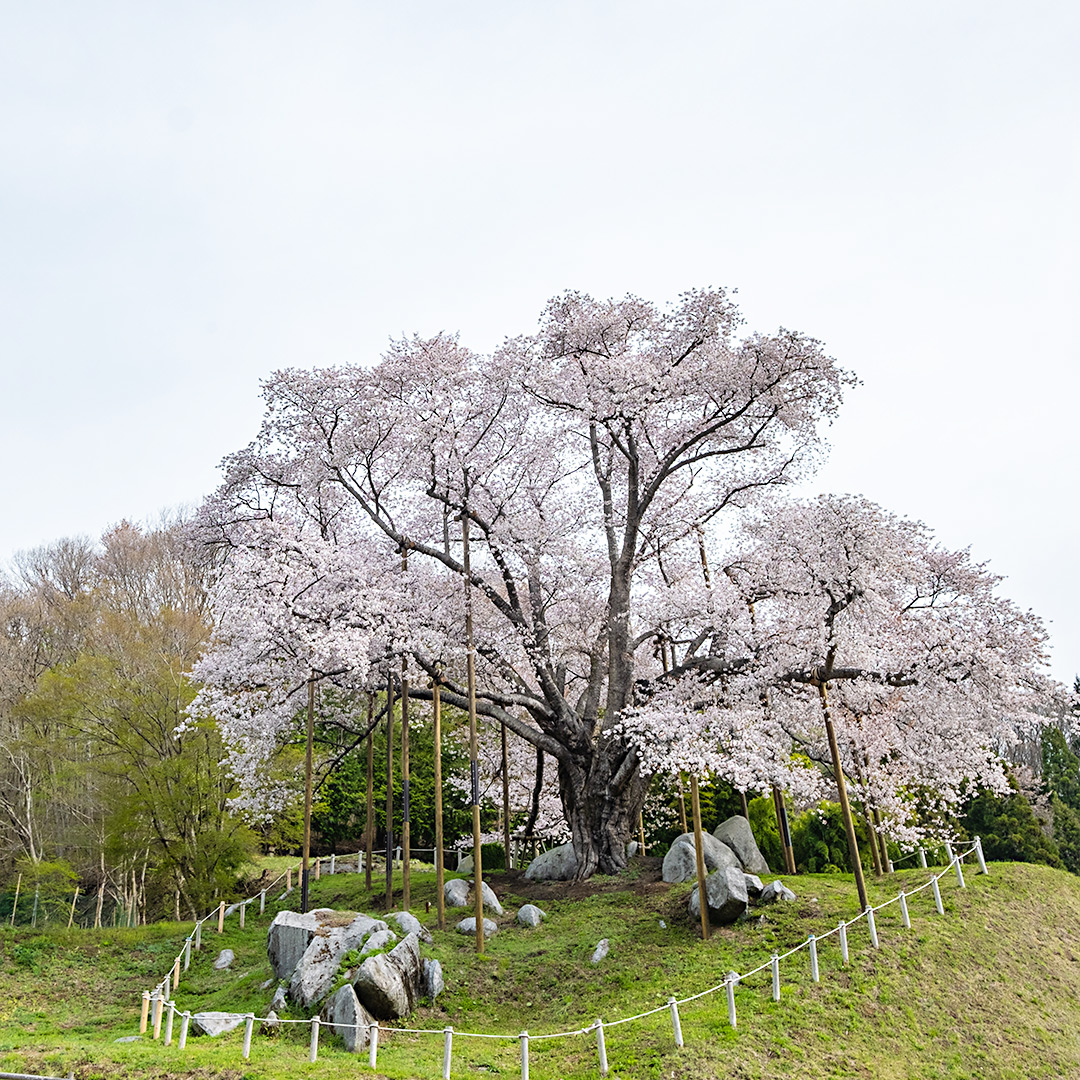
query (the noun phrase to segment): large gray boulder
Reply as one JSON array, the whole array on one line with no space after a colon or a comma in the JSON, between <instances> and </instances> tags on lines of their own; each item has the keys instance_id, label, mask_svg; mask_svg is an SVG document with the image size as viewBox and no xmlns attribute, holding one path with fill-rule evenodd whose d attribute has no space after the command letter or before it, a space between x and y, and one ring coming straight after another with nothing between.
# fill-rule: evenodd
<instances>
[{"instance_id":1,"label":"large gray boulder","mask_svg":"<svg viewBox=\"0 0 1080 1080\"><path fill-rule=\"evenodd\" d=\"M437 960L423 959L423 996L433 1003L443 991L445 986L441 963Z\"/></svg>"},{"instance_id":2,"label":"large gray boulder","mask_svg":"<svg viewBox=\"0 0 1080 1080\"><path fill-rule=\"evenodd\" d=\"M394 1019L408 1015L424 993L424 972L417 935L411 933L390 952L369 957L360 965L353 983L359 1001L372 1015L381 1020Z\"/></svg>"},{"instance_id":3,"label":"large gray boulder","mask_svg":"<svg viewBox=\"0 0 1080 1080\"><path fill-rule=\"evenodd\" d=\"M483 907L491 910L498 915L502 915L504 911L496 895L486 881L481 880L481 894Z\"/></svg>"},{"instance_id":4,"label":"large gray boulder","mask_svg":"<svg viewBox=\"0 0 1080 1080\"><path fill-rule=\"evenodd\" d=\"M224 970L229 968L235 959L235 955L232 949L222 949L212 966L216 970Z\"/></svg>"},{"instance_id":5,"label":"large gray boulder","mask_svg":"<svg viewBox=\"0 0 1080 1080\"><path fill-rule=\"evenodd\" d=\"M722 822L713 832L713 836L729 847L737 856L744 870L749 874L756 875L769 874L769 867L758 848L748 820L740 815L735 815Z\"/></svg>"},{"instance_id":6,"label":"large gray boulder","mask_svg":"<svg viewBox=\"0 0 1080 1080\"><path fill-rule=\"evenodd\" d=\"M268 929L267 947L268 957L278 980L290 977L307 949L319 926L318 911L313 911L305 914L289 911L280 911L274 918Z\"/></svg>"},{"instance_id":7,"label":"large gray boulder","mask_svg":"<svg viewBox=\"0 0 1080 1080\"><path fill-rule=\"evenodd\" d=\"M576 857L571 842L555 847L540 855L530 863L525 873L526 879L539 881L554 880L569 880L574 877L577 869Z\"/></svg>"},{"instance_id":8,"label":"large gray boulder","mask_svg":"<svg viewBox=\"0 0 1080 1080\"><path fill-rule=\"evenodd\" d=\"M470 890L468 880L464 878L451 878L444 883L444 896L446 904L451 907L468 907Z\"/></svg>"},{"instance_id":9,"label":"large gray boulder","mask_svg":"<svg viewBox=\"0 0 1080 1080\"><path fill-rule=\"evenodd\" d=\"M796 900L796 894L785 886L779 879L777 879L765 886L758 900L759 904L769 904L781 900L789 902Z\"/></svg>"},{"instance_id":10,"label":"large gray boulder","mask_svg":"<svg viewBox=\"0 0 1080 1080\"><path fill-rule=\"evenodd\" d=\"M693 833L683 833L675 839L664 858L662 869L663 881L670 883L677 883L691 880L696 877L696 849ZM702 839L705 868L707 873L724 868L732 867L742 869L739 860L732 849L708 833L703 833Z\"/></svg>"},{"instance_id":11,"label":"large gray boulder","mask_svg":"<svg viewBox=\"0 0 1080 1080\"><path fill-rule=\"evenodd\" d=\"M542 920L546 917L546 913L536 906L531 904L525 904L519 910L517 914L517 922L523 926L534 927L539 926Z\"/></svg>"},{"instance_id":12,"label":"large gray boulder","mask_svg":"<svg viewBox=\"0 0 1080 1080\"><path fill-rule=\"evenodd\" d=\"M387 930L386 922L363 915L358 915L345 925L320 925L304 954L294 970L290 981L289 998L304 1009L309 1009L328 993L336 977L342 956L351 949L359 949L372 934Z\"/></svg>"},{"instance_id":13,"label":"large gray boulder","mask_svg":"<svg viewBox=\"0 0 1080 1080\"><path fill-rule=\"evenodd\" d=\"M710 874L706 879L706 900L710 922L720 925L726 925L734 922L746 913L748 905L748 897L743 870L738 867L725 867ZM695 887L691 893L688 907L691 917L696 920L700 917L700 903L699 890Z\"/></svg>"},{"instance_id":14,"label":"large gray boulder","mask_svg":"<svg viewBox=\"0 0 1080 1080\"><path fill-rule=\"evenodd\" d=\"M459 933L475 935L476 929L476 922L475 917L467 917L456 924L455 929ZM498 927L495 921L490 919L485 918L483 921L483 936L487 938L497 933Z\"/></svg>"},{"instance_id":15,"label":"large gray boulder","mask_svg":"<svg viewBox=\"0 0 1080 1080\"><path fill-rule=\"evenodd\" d=\"M361 1004L352 985L346 984L328 999L320 1015L321 1021L329 1025L332 1031L343 1039L347 1052L361 1052L369 1043L369 1025L373 1023L374 1019Z\"/></svg>"},{"instance_id":16,"label":"large gray boulder","mask_svg":"<svg viewBox=\"0 0 1080 1080\"><path fill-rule=\"evenodd\" d=\"M399 911L387 917L395 922L403 934L416 933L420 941L430 945L434 942L431 934L414 915L407 911Z\"/></svg>"},{"instance_id":17,"label":"large gray boulder","mask_svg":"<svg viewBox=\"0 0 1080 1080\"><path fill-rule=\"evenodd\" d=\"M398 942L398 935L388 928L387 929L374 931L367 939L361 951L361 956L384 950Z\"/></svg>"},{"instance_id":18,"label":"large gray boulder","mask_svg":"<svg viewBox=\"0 0 1080 1080\"><path fill-rule=\"evenodd\" d=\"M205 1035L213 1037L232 1031L239 1027L246 1020L246 1014L241 1014L211 1011L192 1013L191 1022L191 1032L195 1035Z\"/></svg>"}]
</instances>

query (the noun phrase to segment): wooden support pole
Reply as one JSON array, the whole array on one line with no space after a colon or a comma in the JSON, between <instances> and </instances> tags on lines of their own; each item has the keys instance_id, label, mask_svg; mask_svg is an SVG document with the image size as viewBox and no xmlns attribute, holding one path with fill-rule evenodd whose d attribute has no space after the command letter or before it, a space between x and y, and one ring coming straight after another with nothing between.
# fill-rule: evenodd
<instances>
[{"instance_id":1,"label":"wooden support pole","mask_svg":"<svg viewBox=\"0 0 1080 1080\"><path fill-rule=\"evenodd\" d=\"M407 675L407 661L403 656L401 664L401 705L402 727L401 761L402 781L402 829L401 836L403 888L402 908L407 911L410 907L411 899L410 881L411 876L410 771L409 746L409 685Z\"/></svg>"},{"instance_id":2,"label":"wooden support pole","mask_svg":"<svg viewBox=\"0 0 1080 1080\"><path fill-rule=\"evenodd\" d=\"M15 925L15 919L20 890L21 888L21 871L17 876L17 880L15 893L11 916L10 923L12 927Z\"/></svg>"},{"instance_id":3,"label":"wooden support pole","mask_svg":"<svg viewBox=\"0 0 1080 1080\"><path fill-rule=\"evenodd\" d=\"M432 686L434 741L434 785L435 807L435 850L437 906L437 925L440 930L446 930L446 914L444 888L445 884L443 812L442 792L441 731L441 708L439 682L435 679Z\"/></svg>"},{"instance_id":4,"label":"wooden support pole","mask_svg":"<svg viewBox=\"0 0 1080 1080\"><path fill-rule=\"evenodd\" d=\"M301 875L301 912L306 913L308 909L309 895L309 866L311 838L312 775L314 713L315 705L315 678L313 672L308 678L308 701L306 731L305 777L303 856Z\"/></svg>"},{"instance_id":5,"label":"wooden support pole","mask_svg":"<svg viewBox=\"0 0 1080 1080\"><path fill-rule=\"evenodd\" d=\"M820 681L818 687L820 700L840 802L859 901L860 907L865 910L869 905L855 830L853 817L847 793L843 769L834 727L829 712L826 684Z\"/></svg>"},{"instance_id":6,"label":"wooden support pole","mask_svg":"<svg viewBox=\"0 0 1080 1080\"><path fill-rule=\"evenodd\" d=\"M385 884L385 906L387 913L393 909L393 791L393 674L388 665L387 674L386 755L386 779L385 866L386 875Z\"/></svg>"},{"instance_id":7,"label":"wooden support pole","mask_svg":"<svg viewBox=\"0 0 1080 1080\"><path fill-rule=\"evenodd\" d=\"M707 940L710 935L710 927L708 911L704 856L703 833L701 818L699 786L696 774L691 776L691 796L696 858L696 868L699 898L701 928L703 940Z\"/></svg>"},{"instance_id":8,"label":"wooden support pole","mask_svg":"<svg viewBox=\"0 0 1080 1080\"><path fill-rule=\"evenodd\" d=\"M368 715L368 725L366 765L366 808L364 856L365 886L369 891L372 887L372 864L375 829L374 806L374 734L373 728L374 716L374 693L369 696Z\"/></svg>"},{"instance_id":9,"label":"wooden support pole","mask_svg":"<svg viewBox=\"0 0 1080 1080\"><path fill-rule=\"evenodd\" d=\"M510 844L511 827L510 822L510 799L509 776L508 743L508 732L504 722L501 726L501 756L502 778L502 823L504 854L504 865L506 870L512 869L512 856Z\"/></svg>"},{"instance_id":10,"label":"wooden support pole","mask_svg":"<svg viewBox=\"0 0 1080 1080\"><path fill-rule=\"evenodd\" d=\"M465 594L468 712L469 724L470 770L473 836L474 879L474 911L476 927L475 947L478 953L484 953L484 929L482 883L482 862L478 746L476 707L476 682L469 528L470 523L468 507L469 481L467 468L464 475L465 503L461 516L463 549L463 570Z\"/></svg>"}]
</instances>

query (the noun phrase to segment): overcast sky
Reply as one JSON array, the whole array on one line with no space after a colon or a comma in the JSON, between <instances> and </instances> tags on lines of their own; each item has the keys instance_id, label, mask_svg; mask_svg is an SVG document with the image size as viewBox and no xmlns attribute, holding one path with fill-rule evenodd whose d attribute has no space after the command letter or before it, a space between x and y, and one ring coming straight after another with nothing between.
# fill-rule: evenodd
<instances>
[{"instance_id":1,"label":"overcast sky","mask_svg":"<svg viewBox=\"0 0 1080 1080\"><path fill-rule=\"evenodd\" d=\"M0 0L0 451L0 563L19 550L199 500L215 486L220 457L250 441L260 420L259 380L276 368L373 361L393 335L455 329L478 350L533 327L545 299L565 289L666 300L692 286L734 286L751 329L795 328L817 337L861 380L831 432L832 454L810 489L862 493L899 513L925 520L949 546L967 546L1007 578L1003 591L1050 622L1055 674L1068 681L1080 667L1079 354L1076 322L1080 8L1075 2L769 2L592 0L515 2L117 2Z\"/></svg>"}]
</instances>

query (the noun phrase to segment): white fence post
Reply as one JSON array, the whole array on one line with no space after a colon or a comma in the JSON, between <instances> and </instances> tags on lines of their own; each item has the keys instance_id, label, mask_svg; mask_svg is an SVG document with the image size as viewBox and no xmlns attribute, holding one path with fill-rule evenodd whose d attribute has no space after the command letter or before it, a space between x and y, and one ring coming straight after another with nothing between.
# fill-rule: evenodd
<instances>
[{"instance_id":1,"label":"white fence post","mask_svg":"<svg viewBox=\"0 0 1080 1080\"><path fill-rule=\"evenodd\" d=\"M319 1030L319 1018L316 1016L311 1018L311 1031L309 1055L309 1062L316 1062L318 1054Z\"/></svg>"},{"instance_id":2,"label":"white fence post","mask_svg":"<svg viewBox=\"0 0 1080 1080\"><path fill-rule=\"evenodd\" d=\"M377 1063L378 1039L379 1028L377 1023L372 1023L369 1027L369 1067L375 1070Z\"/></svg>"},{"instance_id":3,"label":"white fence post","mask_svg":"<svg viewBox=\"0 0 1080 1080\"><path fill-rule=\"evenodd\" d=\"M260 893L260 915L264 914L265 910L266 894L266 889L262 889Z\"/></svg>"},{"instance_id":4,"label":"white fence post","mask_svg":"<svg viewBox=\"0 0 1080 1080\"><path fill-rule=\"evenodd\" d=\"M672 996L668 1000L676 1046L681 1048L684 1044L678 1008L678 1004L676 998Z\"/></svg>"},{"instance_id":5,"label":"white fence post","mask_svg":"<svg viewBox=\"0 0 1080 1080\"><path fill-rule=\"evenodd\" d=\"M953 863L954 855L951 842L945 841L944 845L947 859L949 864Z\"/></svg>"},{"instance_id":6,"label":"white fence post","mask_svg":"<svg viewBox=\"0 0 1080 1080\"><path fill-rule=\"evenodd\" d=\"M242 1053L244 1060L248 1060L250 1056L252 1037L254 1022L254 1014L250 1013L246 1016L244 1033Z\"/></svg>"},{"instance_id":7,"label":"white fence post","mask_svg":"<svg viewBox=\"0 0 1080 1080\"><path fill-rule=\"evenodd\" d=\"M247 902L245 901L239 904L239 927L242 931L245 927L245 917Z\"/></svg>"},{"instance_id":8,"label":"white fence post","mask_svg":"<svg viewBox=\"0 0 1080 1080\"><path fill-rule=\"evenodd\" d=\"M160 1037L163 1006L163 998L159 987L154 992L152 997L153 1003L152 1026L152 1037L155 1041Z\"/></svg>"},{"instance_id":9,"label":"white fence post","mask_svg":"<svg viewBox=\"0 0 1080 1080\"><path fill-rule=\"evenodd\" d=\"M921 846L918 850L919 861L921 869L927 869L927 863L925 851Z\"/></svg>"},{"instance_id":10,"label":"white fence post","mask_svg":"<svg viewBox=\"0 0 1080 1080\"><path fill-rule=\"evenodd\" d=\"M449 1080L451 1067L452 1055L453 1027L448 1026L444 1028L444 1049L442 1074L443 1080Z\"/></svg>"},{"instance_id":11,"label":"white fence post","mask_svg":"<svg viewBox=\"0 0 1080 1080\"><path fill-rule=\"evenodd\" d=\"M176 1011L175 1002L170 1000L167 1004L168 1012L165 1022L163 1045L170 1046L172 1042L174 1015Z\"/></svg>"},{"instance_id":12,"label":"white fence post","mask_svg":"<svg viewBox=\"0 0 1080 1080\"><path fill-rule=\"evenodd\" d=\"M737 1027L737 1021L734 990L738 976L733 972L729 972L725 979L729 1021L730 1026L734 1029Z\"/></svg>"},{"instance_id":13,"label":"white fence post","mask_svg":"<svg viewBox=\"0 0 1080 1080\"><path fill-rule=\"evenodd\" d=\"M201 921L196 924L194 944L195 951L201 951L202 923Z\"/></svg>"},{"instance_id":14,"label":"white fence post","mask_svg":"<svg viewBox=\"0 0 1080 1080\"><path fill-rule=\"evenodd\" d=\"M847 965L849 959L849 953L847 933L847 924L841 921L838 927L841 950L842 962Z\"/></svg>"},{"instance_id":15,"label":"white fence post","mask_svg":"<svg viewBox=\"0 0 1080 1080\"><path fill-rule=\"evenodd\" d=\"M597 1044L601 1076L606 1077L609 1071L603 1025L602 1020L598 1018L595 1023L595 1028L597 1036Z\"/></svg>"},{"instance_id":16,"label":"white fence post","mask_svg":"<svg viewBox=\"0 0 1080 1080\"><path fill-rule=\"evenodd\" d=\"M976 836L974 841L975 843L975 848L980 869L980 873L985 874L989 873L987 867L982 846L981 837Z\"/></svg>"},{"instance_id":17,"label":"white fence post","mask_svg":"<svg viewBox=\"0 0 1080 1080\"><path fill-rule=\"evenodd\" d=\"M867 906L866 910L867 920L872 945L876 948L880 947L876 927L874 916L874 911L871 906Z\"/></svg>"},{"instance_id":18,"label":"white fence post","mask_svg":"<svg viewBox=\"0 0 1080 1080\"><path fill-rule=\"evenodd\" d=\"M938 914L943 915L944 910L937 876L936 875L931 879L932 883L932 889Z\"/></svg>"},{"instance_id":19,"label":"white fence post","mask_svg":"<svg viewBox=\"0 0 1080 1080\"><path fill-rule=\"evenodd\" d=\"M774 1001L778 1002L780 999L780 975L779 958L778 954L773 953L771 959L772 989L772 996Z\"/></svg>"},{"instance_id":20,"label":"white fence post","mask_svg":"<svg viewBox=\"0 0 1080 1080\"><path fill-rule=\"evenodd\" d=\"M529 1080L529 1038L527 1030L521 1032L519 1037L520 1041L521 1067L521 1076L522 1080ZM446 1079L449 1080L448 1073Z\"/></svg>"},{"instance_id":21,"label":"white fence post","mask_svg":"<svg viewBox=\"0 0 1080 1080\"><path fill-rule=\"evenodd\" d=\"M190 1011L185 1011L181 1017L181 1023L180 1034L177 1047L181 1050L185 1049L189 1028L191 1016Z\"/></svg>"},{"instance_id":22,"label":"white fence post","mask_svg":"<svg viewBox=\"0 0 1080 1080\"><path fill-rule=\"evenodd\" d=\"M960 888L966 888L966 884L963 873L961 859L957 857L954 863L955 870Z\"/></svg>"},{"instance_id":23,"label":"white fence post","mask_svg":"<svg viewBox=\"0 0 1080 1080\"><path fill-rule=\"evenodd\" d=\"M811 971L813 982L820 982L817 947L817 940L814 934L810 934L808 939L811 965Z\"/></svg>"},{"instance_id":24,"label":"white fence post","mask_svg":"<svg viewBox=\"0 0 1080 1080\"><path fill-rule=\"evenodd\" d=\"M911 929L911 925L905 891L899 892L899 901L902 917L903 926L907 929Z\"/></svg>"},{"instance_id":25,"label":"white fence post","mask_svg":"<svg viewBox=\"0 0 1080 1080\"><path fill-rule=\"evenodd\" d=\"M331 854L330 858L330 862L329 873L332 874L336 873L336 854Z\"/></svg>"},{"instance_id":26,"label":"white fence post","mask_svg":"<svg viewBox=\"0 0 1080 1080\"><path fill-rule=\"evenodd\" d=\"M183 968L186 972L190 967L192 940L190 937L186 939L184 947L184 957Z\"/></svg>"}]
</instances>

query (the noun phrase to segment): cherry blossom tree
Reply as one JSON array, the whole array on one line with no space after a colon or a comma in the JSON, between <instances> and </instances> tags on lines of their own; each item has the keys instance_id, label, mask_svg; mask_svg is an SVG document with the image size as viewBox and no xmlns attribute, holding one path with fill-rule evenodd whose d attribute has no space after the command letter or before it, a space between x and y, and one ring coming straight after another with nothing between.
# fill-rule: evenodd
<instances>
[{"instance_id":1,"label":"cherry blossom tree","mask_svg":"<svg viewBox=\"0 0 1080 1080\"><path fill-rule=\"evenodd\" d=\"M360 567L384 567L407 551L411 594L399 594L403 650L443 687L443 701L465 708L460 520L467 518L475 538L469 585L475 595L477 710L553 758L581 877L619 870L647 788L637 745L617 732L626 712L663 674L655 660L662 625L652 611L654 567L666 552L721 529L725 513L792 479L814 462L820 424L835 414L847 376L824 354L818 342L799 333L741 334L738 310L723 290L700 290L665 309L634 297L606 302L571 292L550 301L536 334L509 339L490 356L476 355L450 336L398 341L377 366L279 372L265 385L266 417L257 441L227 460L225 484L204 510L207 523L225 532L284 515L304 524L303 535L346 545ZM256 741L262 729L252 710L229 719L237 735L247 723ZM697 648L711 651L714 635L706 628Z\"/></svg>"}]
</instances>

